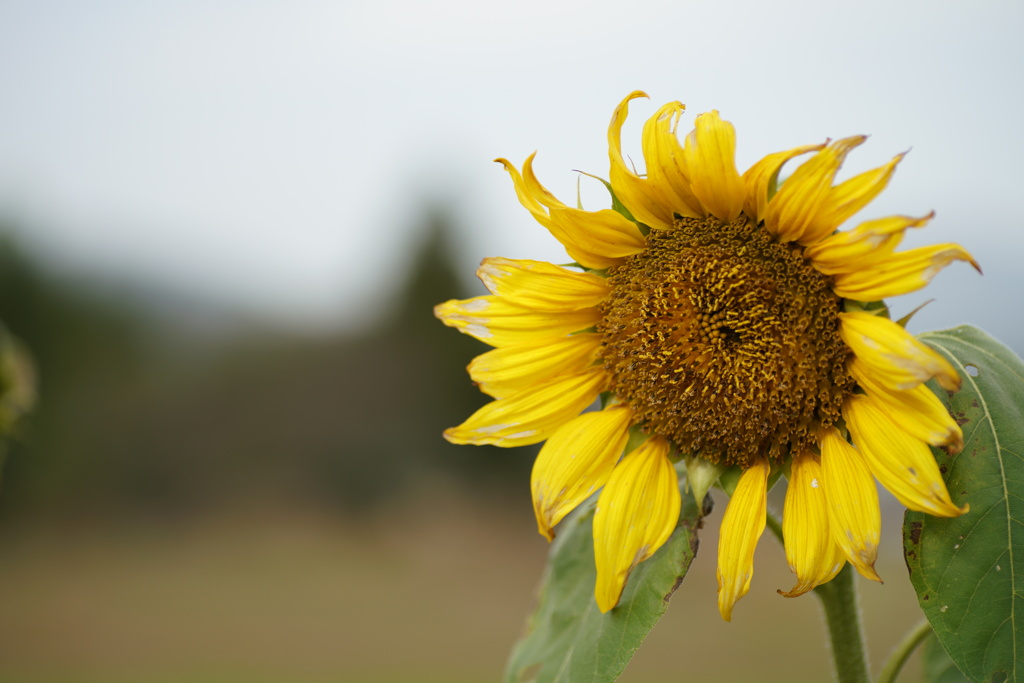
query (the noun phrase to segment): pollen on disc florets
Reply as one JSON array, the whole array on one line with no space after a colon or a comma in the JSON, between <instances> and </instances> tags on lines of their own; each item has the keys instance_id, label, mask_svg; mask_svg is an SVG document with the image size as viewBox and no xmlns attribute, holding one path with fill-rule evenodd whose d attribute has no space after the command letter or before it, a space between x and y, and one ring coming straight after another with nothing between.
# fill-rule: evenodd
<instances>
[{"instance_id":1,"label":"pollen on disc florets","mask_svg":"<svg viewBox=\"0 0 1024 683\"><path fill-rule=\"evenodd\" d=\"M629 405L646 431L671 439L681 451L726 464L746 465L760 455L776 462L815 443L818 428L838 421L843 400L855 386L845 369L849 352L838 333L839 298L832 292L829 279L804 259L799 246L775 242L765 229L742 216L731 223L710 219L679 218L672 229L650 231L647 248L608 271L612 292L602 306L602 358L615 394Z\"/></svg>"}]
</instances>

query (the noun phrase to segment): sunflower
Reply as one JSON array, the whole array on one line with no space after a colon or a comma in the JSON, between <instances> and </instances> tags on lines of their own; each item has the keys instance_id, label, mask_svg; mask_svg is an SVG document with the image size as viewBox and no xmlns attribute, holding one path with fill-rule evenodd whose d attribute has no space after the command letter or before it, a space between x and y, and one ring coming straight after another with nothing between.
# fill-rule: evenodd
<instances>
[{"instance_id":1,"label":"sunflower","mask_svg":"<svg viewBox=\"0 0 1024 683\"><path fill-rule=\"evenodd\" d=\"M647 174L638 173L622 154L621 133L630 100L647 96L638 90L618 104L609 127L611 209L588 211L563 204L537 181L531 155L520 170L503 158L520 203L563 244L574 263L569 268L538 261L487 258L477 273L492 295L442 303L434 311L444 323L495 347L471 361L470 378L493 400L444 435L451 443L517 446L544 442L532 472L532 492L539 532L550 540L560 519L600 489L593 526L597 606L605 613L616 606L631 570L665 543L677 523L681 504L675 461L689 460L692 486L730 470L738 474L723 518L718 553L718 605L723 619L730 620L734 604L749 590L756 544L765 527L767 490L780 472L788 477L783 522L786 556L797 583L782 595L797 596L832 579L847 562L873 581L881 521L875 478L908 508L948 518L968 511L953 504L928 445L962 448L962 430L924 383L933 378L946 390L958 389L960 379L951 365L888 318L882 299L920 289L953 260L976 262L962 247L950 243L895 252L906 230L925 225L933 215L870 219L845 232L837 229L884 189L901 158L834 185L835 175L849 152L866 140L862 135L769 154L741 175L735 167L735 130L714 111L699 115L682 143L675 131L685 106L675 101L662 106L644 125L641 144ZM807 154L806 160L779 182L782 164ZM585 412L600 396L602 408Z\"/></svg>"}]
</instances>

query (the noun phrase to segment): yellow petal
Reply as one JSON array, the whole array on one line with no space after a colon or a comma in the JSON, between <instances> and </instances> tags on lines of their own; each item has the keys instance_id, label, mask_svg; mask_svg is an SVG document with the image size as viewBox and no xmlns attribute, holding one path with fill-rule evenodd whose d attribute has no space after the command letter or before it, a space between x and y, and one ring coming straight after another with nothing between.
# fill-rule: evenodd
<instances>
[{"instance_id":1,"label":"yellow petal","mask_svg":"<svg viewBox=\"0 0 1024 683\"><path fill-rule=\"evenodd\" d=\"M512 304L536 310L551 311L568 311L597 306L606 298L611 290L605 279L590 273L575 272L546 262L495 257L484 259L477 271L477 275L492 294L504 297Z\"/></svg>"},{"instance_id":2,"label":"yellow petal","mask_svg":"<svg viewBox=\"0 0 1024 683\"><path fill-rule=\"evenodd\" d=\"M684 150L676 134L676 128L679 118L685 107L679 102L672 102L665 105L645 123L643 134L643 151L647 172L647 182L657 193L658 205L671 209L673 213L695 218L703 217L705 212L690 186Z\"/></svg>"},{"instance_id":3,"label":"yellow petal","mask_svg":"<svg viewBox=\"0 0 1024 683\"><path fill-rule=\"evenodd\" d=\"M570 210L539 183L532 169L533 154L526 160L522 175L507 159L496 159L512 176L517 196L524 207L565 246L568 254L577 262L588 268L603 269L619 263L624 256L642 250L647 243L635 225L616 212L609 209L596 212L588 212L576 209ZM556 217L550 213L560 213Z\"/></svg>"},{"instance_id":4,"label":"yellow petal","mask_svg":"<svg viewBox=\"0 0 1024 683\"><path fill-rule=\"evenodd\" d=\"M863 456L852 447L834 427L822 429L820 440L822 470L821 475L827 499L827 510L832 539L846 557L865 578L881 582L874 568L876 560L881 527L881 519L878 495L875 482Z\"/></svg>"},{"instance_id":5,"label":"yellow petal","mask_svg":"<svg viewBox=\"0 0 1024 683\"><path fill-rule=\"evenodd\" d=\"M600 495L593 523L595 558L597 573L595 596L599 609L606 613L617 604L630 573L638 564L652 556L670 537L678 522L681 502L676 471L668 458L669 444L663 439L654 436L628 455L615 468Z\"/></svg>"},{"instance_id":6,"label":"yellow petal","mask_svg":"<svg viewBox=\"0 0 1024 683\"><path fill-rule=\"evenodd\" d=\"M922 384L908 390L894 389L877 380L869 368L858 359L854 359L849 366L850 374L878 406L889 415L910 434L933 446L941 446L948 445L953 452L959 452L963 446L962 430L941 402L926 385Z\"/></svg>"},{"instance_id":7,"label":"yellow petal","mask_svg":"<svg viewBox=\"0 0 1024 683\"><path fill-rule=\"evenodd\" d=\"M886 187L897 165L905 154L899 154L886 165L858 175L832 188L816 212L814 218L805 230L799 241L804 244L813 244L831 234L843 223L872 200Z\"/></svg>"},{"instance_id":8,"label":"yellow petal","mask_svg":"<svg viewBox=\"0 0 1024 683\"><path fill-rule=\"evenodd\" d=\"M928 285L938 272L954 261L965 261L971 263L980 273L980 267L970 254L957 244L938 244L899 252L867 264L858 270L836 274L833 289L838 296L862 301L874 301L915 291Z\"/></svg>"},{"instance_id":9,"label":"yellow petal","mask_svg":"<svg viewBox=\"0 0 1024 683\"><path fill-rule=\"evenodd\" d=\"M496 398L505 398L526 389L548 382L556 377L580 372L597 362L601 343L601 335L596 333L580 333L553 340L548 340L527 344L518 344L491 350L473 359L468 367L470 377L484 393Z\"/></svg>"},{"instance_id":10,"label":"yellow petal","mask_svg":"<svg viewBox=\"0 0 1024 683\"><path fill-rule=\"evenodd\" d=\"M810 244L804 237L814 225L818 215L827 202L834 177L849 152L865 140L865 136L855 136L832 142L810 159L800 165L782 185L774 197L769 201L764 218L766 228L783 242L798 241L803 244Z\"/></svg>"},{"instance_id":11,"label":"yellow petal","mask_svg":"<svg viewBox=\"0 0 1024 683\"><path fill-rule=\"evenodd\" d=\"M935 216L933 212L923 217L893 216L863 222L854 229L836 233L815 244L807 247L804 251L804 256L812 260L815 268L824 274L851 273L863 269L865 265L889 255L900 242L906 229L913 227L922 227Z\"/></svg>"},{"instance_id":12,"label":"yellow petal","mask_svg":"<svg viewBox=\"0 0 1024 683\"><path fill-rule=\"evenodd\" d=\"M692 192L708 212L724 222L735 220L743 210L744 198L744 186L735 164L735 129L731 123L721 119L717 109L697 116L694 129L687 137L685 143L686 165Z\"/></svg>"},{"instance_id":13,"label":"yellow petal","mask_svg":"<svg viewBox=\"0 0 1024 683\"><path fill-rule=\"evenodd\" d=\"M868 465L875 477L902 503L910 509L942 517L954 517L968 511L969 507L957 508L952 502L930 449L924 442L911 436L891 419L866 396L852 394L845 403L843 413L856 446L865 457Z\"/></svg>"},{"instance_id":14,"label":"yellow petal","mask_svg":"<svg viewBox=\"0 0 1024 683\"><path fill-rule=\"evenodd\" d=\"M776 185L780 170L784 163L797 156L824 148L824 144L804 146L781 152L771 154L761 159L748 169L742 176L745 190L744 211L757 222L764 218L769 198L769 193Z\"/></svg>"},{"instance_id":15,"label":"yellow petal","mask_svg":"<svg viewBox=\"0 0 1024 683\"><path fill-rule=\"evenodd\" d=\"M509 173L513 180L514 187L517 197L522 205L527 208L537 221L550 230L552 228L548 214L545 206L537 200L527 188L524 179L516 167L509 160L502 158L494 159L494 161L503 165L504 169ZM536 155L536 151L528 158L532 159Z\"/></svg>"},{"instance_id":16,"label":"yellow petal","mask_svg":"<svg viewBox=\"0 0 1024 683\"><path fill-rule=\"evenodd\" d=\"M452 443L481 445L490 444L506 447L534 444L550 437L556 429L576 416L592 403L607 384L607 377L603 368L598 366L578 374L558 377L544 384L528 388L514 395L487 403L463 423L444 432L444 437Z\"/></svg>"},{"instance_id":17,"label":"yellow petal","mask_svg":"<svg viewBox=\"0 0 1024 683\"><path fill-rule=\"evenodd\" d=\"M813 454L805 453L794 457L786 493L783 522L783 532L787 562L797 578L797 584L788 592L778 591L786 597L796 597L835 577L845 563L845 559L833 541L830 532L825 489L822 483L821 466Z\"/></svg>"},{"instance_id":18,"label":"yellow petal","mask_svg":"<svg viewBox=\"0 0 1024 683\"><path fill-rule=\"evenodd\" d=\"M533 466L531 485L535 513L540 533L550 540L555 536L552 529L562 518L605 484L626 446L632 413L625 405L617 405L602 411L584 413L559 428L544 444Z\"/></svg>"},{"instance_id":19,"label":"yellow petal","mask_svg":"<svg viewBox=\"0 0 1024 683\"><path fill-rule=\"evenodd\" d=\"M522 343L532 343L559 338L595 325L602 317L597 307L565 312L533 311L512 305L502 298L494 296L483 296L465 300L451 300L435 306L434 313L443 323L492 346L499 347Z\"/></svg>"},{"instance_id":20,"label":"yellow petal","mask_svg":"<svg viewBox=\"0 0 1024 683\"><path fill-rule=\"evenodd\" d=\"M718 604L722 619L730 622L733 608L736 602L748 592L753 572L754 550L766 524L767 481L770 468L766 460L760 459L743 472L725 511L721 526L718 553Z\"/></svg>"},{"instance_id":21,"label":"yellow petal","mask_svg":"<svg viewBox=\"0 0 1024 683\"><path fill-rule=\"evenodd\" d=\"M574 241L574 250L578 253L592 255L586 256L588 262L576 261L589 268L602 269L617 265L625 257L644 250L647 245L646 239L640 232L636 225L612 209L607 209L591 212L569 207L557 207L550 210L551 219L555 227L554 233L571 236Z\"/></svg>"},{"instance_id":22,"label":"yellow petal","mask_svg":"<svg viewBox=\"0 0 1024 683\"><path fill-rule=\"evenodd\" d=\"M621 142L621 130L628 114L628 104L632 99L649 97L643 91L634 91L623 100L615 109L608 131L610 165L610 181L616 196L637 220L653 228L670 228L674 223L673 208L667 205L666 199L655 185L646 178L639 176L627 163L622 153Z\"/></svg>"},{"instance_id":23,"label":"yellow petal","mask_svg":"<svg viewBox=\"0 0 1024 683\"><path fill-rule=\"evenodd\" d=\"M956 391L960 385L960 379L953 367L937 353L916 339L898 324L882 317L862 312L840 313L840 334L845 343L871 372L875 379L894 389L903 390L911 389L934 377L945 390Z\"/></svg>"}]
</instances>

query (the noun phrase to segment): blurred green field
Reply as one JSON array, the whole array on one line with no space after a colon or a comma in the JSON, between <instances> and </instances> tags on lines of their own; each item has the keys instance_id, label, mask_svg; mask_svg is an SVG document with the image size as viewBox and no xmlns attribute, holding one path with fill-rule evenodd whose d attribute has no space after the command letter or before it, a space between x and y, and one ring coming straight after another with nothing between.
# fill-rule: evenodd
<instances>
[{"instance_id":1,"label":"blurred green field","mask_svg":"<svg viewBox=\"0 0 1024 683\"><path fill-rule=\"evenodd\" d=\"M547 544L535 533L524 493L521 500L497 500L491 507L471 506L428 495L354 527L325 514L254 511L249 515L160 529L125 522L115 526L41 526L0 537L0 679L6 683L237 683L345 681L355 683L497 681L510 647L522 627L542 569ZM673 599L668 612L622 677L623 683L658 683L678 680L811 682L827 680L829 661L815 597L787 600L774 593L792 582L780 548L771 538L762 539L751 593L739 603L732 624L721 622L715 606L714 529L720 517L713 515L692 572ZM883 586L860 582L875 668L892 644L915 620L916 607L899 554L898 540L889 533L879 568L887 583Z\"/></svg>"}]
</instances>

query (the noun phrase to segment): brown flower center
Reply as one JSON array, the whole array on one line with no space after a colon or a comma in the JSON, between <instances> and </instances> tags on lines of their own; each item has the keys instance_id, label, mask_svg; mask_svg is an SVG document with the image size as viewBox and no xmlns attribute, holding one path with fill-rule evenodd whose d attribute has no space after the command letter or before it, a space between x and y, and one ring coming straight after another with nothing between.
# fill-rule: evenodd
<instances>
[{"instance_id":1,"label":"brown flower center","mask_svg":"<svg viewBox=\"0 0 1024 683\"><path fill-rule=\"evenodd\" d=\"M838 335L839 298L832 292L828 277L815 270L803 257L799 246L776 243L764 229L742 216L728 225L714 219L679 219L671 230L651 230L647 249L608 271L612 292L602 306L603 362L611 377L613 392L631 407L645 430L671 439L680 450L716 462L745 465L760 455L777 462L816 443L816 429L839 420L842 402L855 385L844 369L850 352Z\"/></svg>"}]
</instances>

